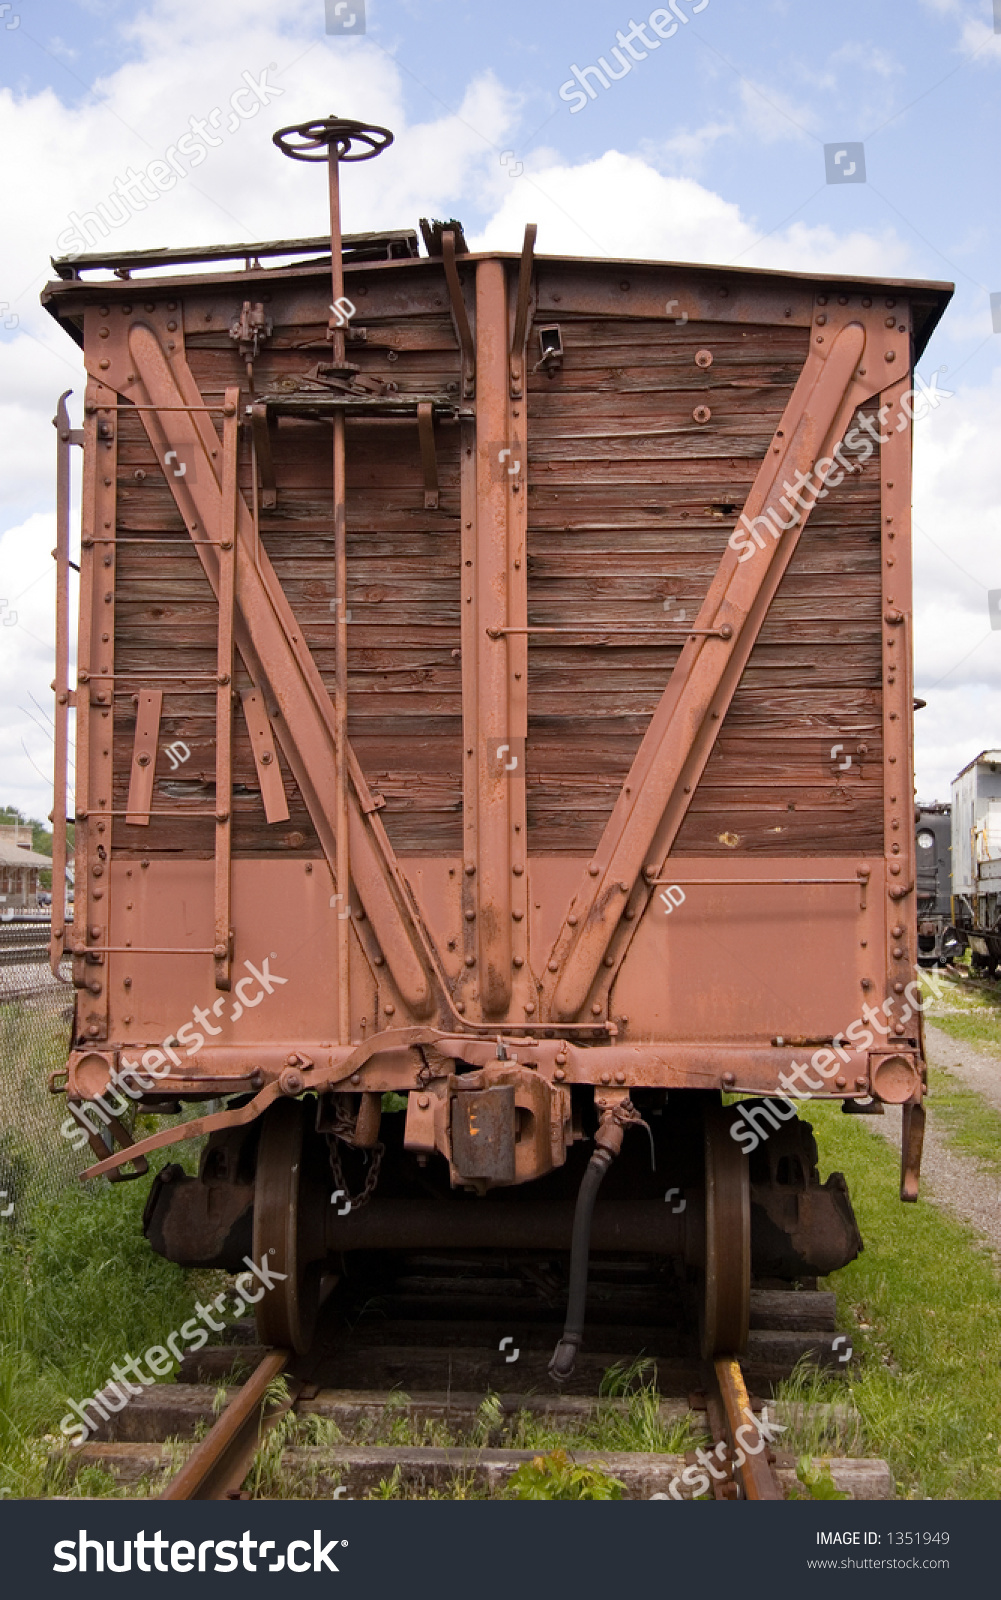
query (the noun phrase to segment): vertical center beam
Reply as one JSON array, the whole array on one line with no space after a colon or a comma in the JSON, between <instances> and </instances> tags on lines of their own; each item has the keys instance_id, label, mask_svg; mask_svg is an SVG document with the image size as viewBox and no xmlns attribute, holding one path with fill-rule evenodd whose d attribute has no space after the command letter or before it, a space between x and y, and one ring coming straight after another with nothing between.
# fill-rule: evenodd
<instances>
[{"instance_id":1,"label":"vertical center beam","mask_svg":"<svg viewBox=\"0 0 1001 1600\"><path fill-rule=\"evenodd\" d=\"M524 692L525 682L525 635L510 636L505 629L525 625L524 536L516 532L524 490L512 488L522 472L509 470L518 462L509 397L509 337L506 276L503 262L487 259L476 267L476 357L477 381L475 550L471 587L474 619L475 731L467 727L466 748L475 752L465 760L467 798L475 808L475 919L482 1009L486 1018L506 1016L512 1000L513 914L520 909L519 927L524 927L524 905L515 905L514 882L524 900L525 858ZM511 582L515 575L521 580L517 597Z\"/></svg>"}]
</instances>

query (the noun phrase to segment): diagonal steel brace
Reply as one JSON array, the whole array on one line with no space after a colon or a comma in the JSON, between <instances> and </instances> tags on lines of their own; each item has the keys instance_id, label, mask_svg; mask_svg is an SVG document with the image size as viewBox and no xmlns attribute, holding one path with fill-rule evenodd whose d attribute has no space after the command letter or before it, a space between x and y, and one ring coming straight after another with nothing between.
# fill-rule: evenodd
<instances>
[{"instance_id":1,"label":"diagonal steel brace","mask_svg":"<svg viewBox=\"0 0 1001 1600\"><path fill-rule=\"evenodd\" d=\"M742 560L728 545L696 621L697 629L719 629L723 637L690 636L649 726L549 959L557 974L547 985L552 1016L565 1021L577 1016L585 1004L644 864L664 859L676 837L775 592L795 548L810 508L804 508L778 542L767 538L751 559ZM854 317L813 344L743 510L748 522L774 508L780 522L788 522L788 508L780 505L785 480L809 474L836 442L856 406L877 390L873 382L863 383L860 368L870 329Z\"/></svg>"}]
</instances>

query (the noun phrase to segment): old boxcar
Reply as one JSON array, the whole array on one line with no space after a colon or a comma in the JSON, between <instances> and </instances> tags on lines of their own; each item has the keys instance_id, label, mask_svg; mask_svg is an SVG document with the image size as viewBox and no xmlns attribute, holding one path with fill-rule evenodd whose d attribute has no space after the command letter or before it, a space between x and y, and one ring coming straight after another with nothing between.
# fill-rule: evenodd
<instances>
[{"instance_id":1,"label":"old boxcar","mask_svg":"<svg viewBox=\"0 0 1001 1600\"><path fill-rule=\"evenodd\" d=\"M959 938L970 944L972 969L991 978L1001 965L1001 749L984 750L965 766L952 783L952 807L953 913Z\"/></svg>"},{"instance_id":2,"label":"old boxcar","mask_svg":"<svg viewBox=\"0 0 1001 1600\"><path fill-rule=\"evenodd\" d=\"M934 802L917 807L915 817L916 841L916 892L918 960L923 964L943 964L962 950L963 941L953 924L952 897L952 839L951 804Z\"/></svg>"},{"instance_id":3,"label":"old boxcar","mask_svg":"<svg viewBox=\"0 0 1001 1600\"><path fill-rule=\"evenodd\" d=\"M324 161L332 205L330 238L61 260L43 302L82 349L88 376L80 431L61 404L56 838L62 840L67 718L76 717L76 1027L66 1071L55 1078L100 1156L88 1175L141 1173L151 1149L205 1135L197 1177L171 1161L151 1187L144 1226L154 1247L175 1261L237 1267L249 1256L285 1273L256 1309L263 1339L304 1349L337 1260L376 1250L570 1251L568 1318L553 1372L565 1377L581 1337L588 1250L675 1256L700 1294L703 1351L740 1351L747 1336L750 1277L807 1281L848 1261L862 1247L842 1176L819 1180L815 1140L796 1103L813 1094L858 1110L903 1104L902 1199L916 1198L925 1083L916 975L910 536L912 370L949 298L949 285L536 253L534 226L515 252L471 252L454 221L374 235L340 236L338 162L377 152L387 133L330 119L275 135L285 154ZM69 461L84 446L77 684L68 683ZM167 1116L210 1100L206 1114L130 1143L127 1105ZM53 960L66 934L54 913Z\"/></svg>"}]
</instances>

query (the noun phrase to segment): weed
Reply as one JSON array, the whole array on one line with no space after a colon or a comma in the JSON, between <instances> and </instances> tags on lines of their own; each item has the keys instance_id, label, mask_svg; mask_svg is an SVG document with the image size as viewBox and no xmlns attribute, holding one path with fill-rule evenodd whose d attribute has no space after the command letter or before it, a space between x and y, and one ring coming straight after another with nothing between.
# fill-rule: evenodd
<instances>
[{"instance_id":1,"label":"weed","mask_svg":"<svg viewBox=\"0 0 1001 1600\"><path fill-rule=\"evenodd\" d=\"M808 1498L812 1500L846 1500L850 1498L849 1494L838 1490L833 1478L828 1463L814 1463L810 1457L803 1455L797 1462L796 1472L797 1478L807 1491L806 1495L796 1496L800 1498Z\"/></svg>"},{"instance_id":2,"label":"weed","mask_svg":"<svg viewBox=\"0 0 1001 1600\"><path fill-rule=\"evenodd\" d=\"M503 1498L519 1500L568 1500L607 1501L621 1499L624 1485L600 1467L579 1464L564 1450L556 1449L543 1456L538 1456L518 1467L503 1490Z\"/></svg>"}]
</instances>

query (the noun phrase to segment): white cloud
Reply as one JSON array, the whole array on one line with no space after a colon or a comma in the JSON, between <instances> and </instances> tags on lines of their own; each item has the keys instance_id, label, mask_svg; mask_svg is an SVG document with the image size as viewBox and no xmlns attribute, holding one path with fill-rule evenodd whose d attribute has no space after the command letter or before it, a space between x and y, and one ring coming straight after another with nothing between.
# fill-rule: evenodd
<instances>
[{"instance_id":1,"label":"white cloud","mask_svg":"<svg viewBox=\"0 0 1001 1600\"><path fill-rule=\"evenodd\" d=\"M51 718L53 703L52 695L55 571L50 553L55 538L53 517L38 513L0 536L0 599L6 602L0 609L0 767L4 780L1 800L42 818L51 808L52 743L46 730L46 712ZM31 696L45 709L39 711Z\"/></svg>"},{"instance_id":2,"label":"white cloud","mask_svg":"<svg viewBox=\"0 0 1001 1600\"><path fill-rule=\"evenodd\" d=\"M18 610L18 624L0 628L0 797L44 815L51 798L21 746L45 772L52 748L24 710L30 692L50 707L52 594L53 433L49 422L60 390L82 387L78 351L36 304L52 250L71 210L82 212L107 199L129 166L141 171L219 106L221 141L191 173L110 236L111 249L321 234L327 225L322 168L286 161L270 143L274 128L335 110L392 127L398 140L380 159L344 170L344 221L348 231L415 224L419 215L479 217L467 231L477 248L518 248L527 220L540 223L539 252L644 257L897 277L914 270L909 246L891 229L844 233L799 220L761 239L769 224L674 167L710 147L730 126L712 121L631 153L615 150L576 163L536 150L524 175L513 181L498 156L517 143L521 100L488 72L468 83L457 111L436 108L421 122L406 111L413 84L379 43L380 11L371 7L369 37L335 42L324 37L319 0L291 0L278 11L271 0L155 0L127 25L128 61L105 74L90 97L65 105L50 88L31 94L0 90L0 141L17 156L5 168L6 211L18 221L0 235L0 302L9 301L21 324L0 338L0 494L11 526L0 542L0 595ZM966 579L937 551L916 538L919 683L942 681L918 721L923 793L1001 733L989 717L1001 680L1001 632L986 641L965 663L959 659L988 629L985 588L1001 586L995 558L1001 485L994 452L1001 420L1001 380L973 394L966 390L919 427L916 448L917 521L972 575ZM812 129L814 114L768 88L742 90L744 128L759 141L801 136L796 123ZM264 70L283 94L230 130L229 96Z\"/></svg>"},{"instance_id":3,"label":"white cloud","mask_svg":"<svg viewBox=\"0 0 1001 1600\"><path fill-rule=\"evenodd\" d=\"M690 178L663 175L639 156L611 150L594 160L574 165L558 164L527 174L510 187L494 217L474 235L476 249L511 248L528 221L539 222L539 250L544 253L607 254L686 261L727 262L740 261L743 265L898 277L904 274L911 259L909 249L889 227L879 235L857 231L842 237L827 225L812 226L799 222L762 239L762 229L741 212L740 207Z\"/></svg>"},{"instance_id":4,"label":"white cloud","mask_svg":"<svg viewBox=\"0 0 1001 1600\"><path fill-rule=\"evenodd\" d=\"M1001 588L1001 462L994 444L1001 426L1001 367L987 385L958 391L915 425L914 520L915 653L917 694L929 702L916 718L916 745L920 795L947 797L949 780L982 748L1001 743L1001 631L991 631L987 600L987 589Z\"/></svg>"},{"instance_id":5,"label":"white cloud","mask_svg":"<svg viewBox=\"0 0 1001 1600\"><path fill-rule=\"evenodd\" d=\"M740 97L749 131L764 143L770 143L789 138L807 139L816 133L817 117L812 108L799 105L780 90L742 77L740 89Z\"/></svg>"}]
</instances>

